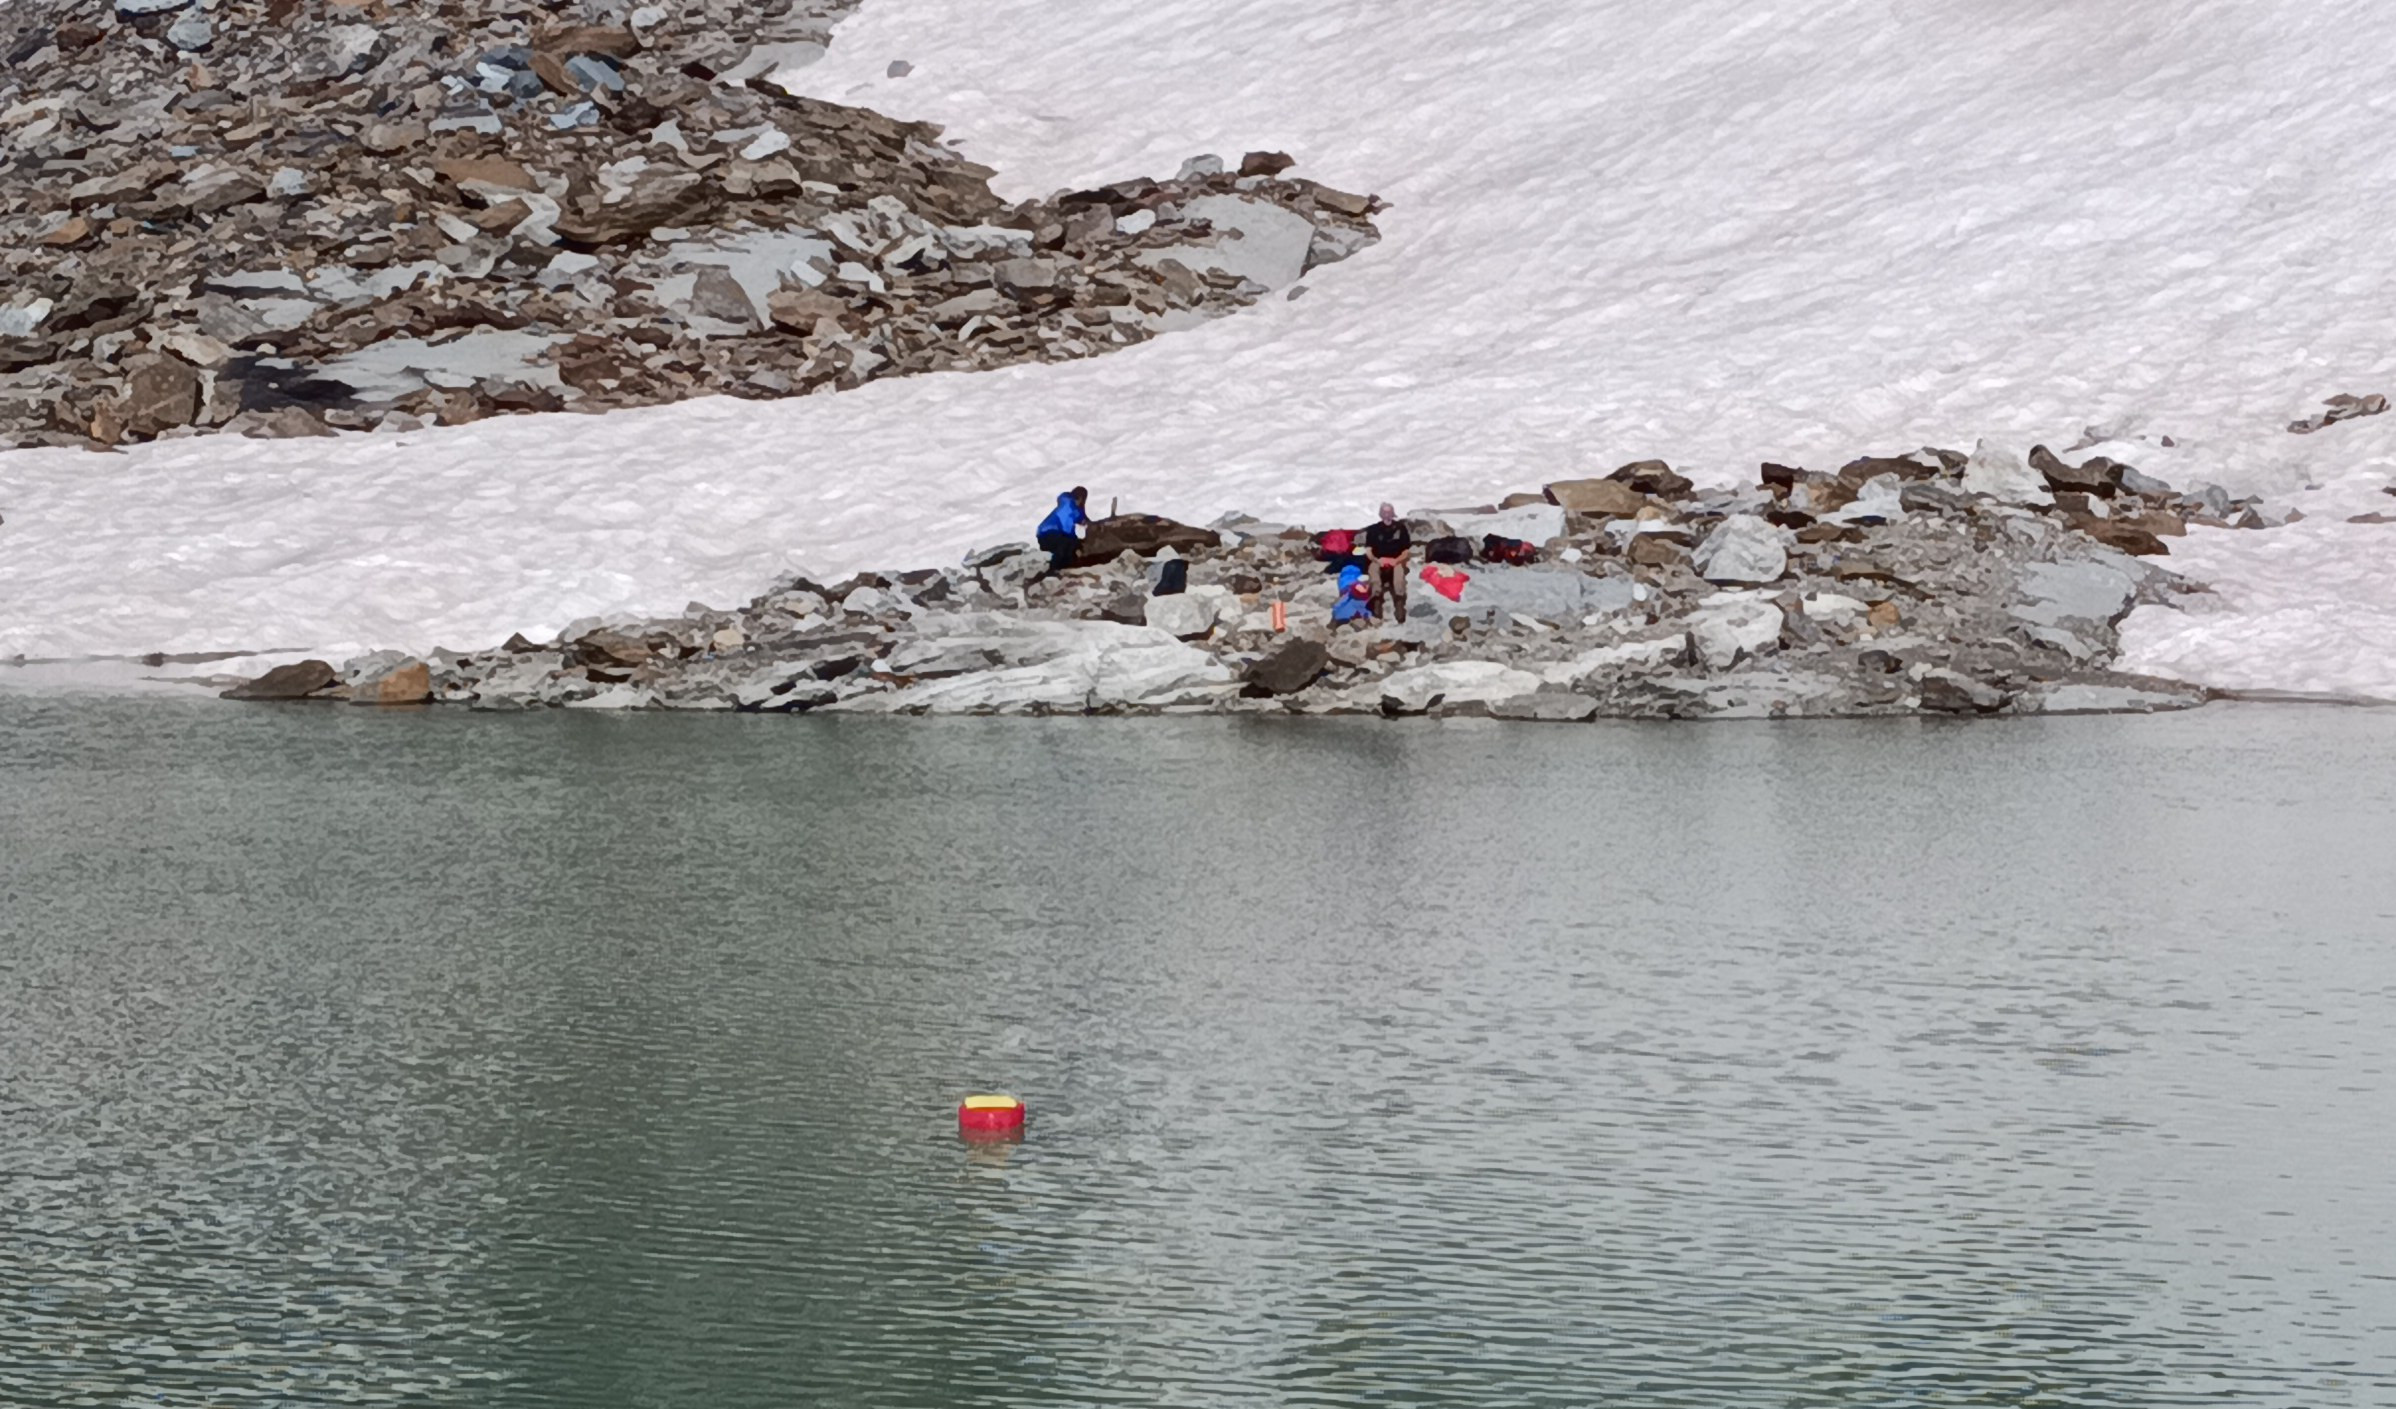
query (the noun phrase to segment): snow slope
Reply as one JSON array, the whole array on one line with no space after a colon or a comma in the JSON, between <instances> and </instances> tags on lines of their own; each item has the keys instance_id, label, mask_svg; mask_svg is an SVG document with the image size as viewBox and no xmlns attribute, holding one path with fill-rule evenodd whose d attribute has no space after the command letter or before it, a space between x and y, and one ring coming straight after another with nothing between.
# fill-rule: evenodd
<instances>
[{"instance_id":1,"label":"snow slope","mask_svg":"<svg viewBox=\"0 0 2396 1409\"><path fill-rule=\"evenodd\" d=\"M1761 457L1832 466L1858 453L1936 443L2072 444L2086 426L2177 441L2141 467L2170 479L2285 494L2317 482L2353 499L2396 473L2396 445L2370 421L2296 438L2283 427L2331 392L2392 389L2396 94L2381 78L2395 47L2364 0L1478 0L867 0L822 64L788 78L801 91L938 121L1012 193L1172 171L1188 154L1285 147L1318 179L1390 198L1382 246L1312 277L1307 295L1089 363L882 383L843 396L513 420L408 436L274 443L201 438L106 456L47 451L0 454L0 654L482 643L585 616L745 598L776 572L946 560L970 544L1024 536L1060 486L1198 520L1232 507L1316 522L1360 517L1373 502L1454 503L1659 454L1702 478L1745 479ZM2223 575L2225 611L2133 631L2144 663L2260 677L2301 656L2307 687L2396 688L2386 625L2345 629L2390 598L2372 531L2307 522L2283 548L2268 534L2223 535L2184 559Z\"/></svg>"}]
</instances>

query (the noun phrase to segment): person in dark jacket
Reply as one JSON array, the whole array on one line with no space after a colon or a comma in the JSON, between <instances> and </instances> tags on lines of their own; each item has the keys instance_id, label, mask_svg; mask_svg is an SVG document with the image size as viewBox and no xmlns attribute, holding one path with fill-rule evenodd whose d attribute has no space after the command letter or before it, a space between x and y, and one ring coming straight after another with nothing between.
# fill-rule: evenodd
<instances>
[{"instance_id":1,"label":"person in dark jacket","mask_svg":"<svg viewBox=\"0 0 2396 1409\"><path fill-rule=\"evenodd\" d=\"M1087 488L1078 486L1058 497L1056 508L1040 523L1036 536L1037 545L1050 555L1049 574L1058 573L1073 565L1079 549L1081 534L1090 521L1086 512Z\"/></svg>"},{"instance_id":2,"label":"person in dark jacket","mask_svg":"<svg viewBox=\"0 0 2396 1409\"><path fill-rule=\"evenodd\" d=\"M1392 601L1395 623L1406 621L1406 587L1412 544L1410 530L1391 504L1383 503L1379 508L1378 521L1366 529L1363 536L1370 559L1371 608L1376 617L1381 616L1385 593Z\"/></svg>"}]
</instances>

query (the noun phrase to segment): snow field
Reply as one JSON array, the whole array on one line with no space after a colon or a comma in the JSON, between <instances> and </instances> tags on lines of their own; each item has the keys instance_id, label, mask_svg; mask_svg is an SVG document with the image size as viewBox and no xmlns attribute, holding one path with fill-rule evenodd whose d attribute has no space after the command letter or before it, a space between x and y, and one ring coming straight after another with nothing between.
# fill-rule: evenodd
<instances>
[{"instance_id":1,"label":"snow field","mask_svg":"<svg viewBox=\"0 0 2396 1409\"><path fill-rule=\"evenodd\" d=\"M1762 458L1829 468L1857 454L1931 444L2072 445L2086 428L2177 442L2139 464L2176 484L2361 501L2396 470L2396 445L2371 421L2297 438L2283 428L2331 392L2396 389L2384 319L2396 290L2384 236L2396 204L2396 93L2381 82L2391 48L2360 1L1799 0L1795 3L1453 0L867 0L820 65L787 76L797 90L938 122L1013 195L1170 172L1189 154L1283 147L1316 179L1389 198L1382 246L1311 277L1306 294L1093 362L883 383L840 396L497 421L435 433L270 443L205 437L105 456L49 451L0 454L0 657L171 650L468 646L578 618L741 600L793 565L821 573L949 560L970 545L1025 536L1061 486L1202 522L1229 508L1316 523L1363 519L1373 503L1454 504L1659 455L1703 481L1747 481ZM2225 612L2133 622L2134 664L2210 681L2396 692L2380 541L2366 528L2310 521L2279 533L2192 536L2173 564L2216 580Z\"/></svg>"}]
</instances>

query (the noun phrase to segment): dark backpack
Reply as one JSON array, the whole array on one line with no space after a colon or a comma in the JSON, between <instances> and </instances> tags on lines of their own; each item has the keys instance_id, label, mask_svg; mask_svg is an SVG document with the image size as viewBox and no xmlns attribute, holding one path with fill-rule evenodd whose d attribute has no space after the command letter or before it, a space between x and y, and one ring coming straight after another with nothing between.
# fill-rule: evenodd
<instances>
[{"instance_id":1,"label":"dark backpack","mask_svg":"<svg viewBox=\"0 0 2396 1409\"><path fill-rule=\"evenodd\" d=\"M1431 563L1462 564L1471 562L1474 558L1468 540L1458 536L1443 536L1432 539L1426 549L1426 556Z\"/></svg>"},{"instance_id":2,"label":"dark backpack","mask_svg":"<svg viewBox=\"0 0 2396 1409\"><path fill-rule=\"evenodd\" d=\"M1484 561L1513 565L1524 565L1537 561L1537 548L1527 542L1497 535L1489 535L1484 538L1481 552Z\"/></svg>"},{"instance_id":3,"label":"dark backpack","mask_svg":"<svg viewBox=\"0 0 2396 1409\"><path fill-rule=\"evenodd\" d=\"M1188 562L1178 558L1165 560L1160 564L1158 581L1152 591L1152 596L1178 595L1187 592Z\"/></svg>"}]
</instances>

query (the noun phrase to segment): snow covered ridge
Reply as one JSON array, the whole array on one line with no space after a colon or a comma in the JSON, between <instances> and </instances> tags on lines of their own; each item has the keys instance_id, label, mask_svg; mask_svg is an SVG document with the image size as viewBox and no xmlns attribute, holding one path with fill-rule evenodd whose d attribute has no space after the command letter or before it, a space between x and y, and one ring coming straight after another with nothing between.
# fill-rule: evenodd
<instances>
[{"instance_id":1,"label":"snow covered ridge","mask_svg":"<svg viewBox=\"0 0 2396 1409\"><path fill-rule=\"evenodd\" d=\"M757 398L852 388L879 377L1093 357L1238 308L1375 242L1372 200L1285 176L1291 159L1276 153L1186 162L1171 176L1011 202L990 193L989 172L942 145L938 127L786 93L760 75L822 45L793 37L791 18L732 3L591 13L589 23L541 22L506 4L403 6L374 18L340 7L118 0L115 7L40 5L0 27L0 148L40 178L0 187L0 441L109 446L220 428L269 438L468 422L504 412L600 411L714 393Z\"/></svg>"},{"instance_id":2,"label":"snow covered ridge","mask_svg":"<svg viewBox=\"0 0 2396 1409\"><path fill-rule=\"evenodd\" d=\"M1415 515L1418 556L1402 591L1375 599L1375 618L1340 626L1340 557L1305 531L1234 515L1204 530L1149 516L1114 516L1093 526L1078 566L1052 575L1045 551L1017 543L973 553L958 567L857 575L834 585L793 578L735 611L695 607L670 620L576 623L546 643L517 635L497 649L294 662L228 691L237 700L344 699L356 704L910 714L1267 713L1481 714L1557 723L1604 717L1730 718L2148 711L2202 704L2203 690L2119 672L2117 626L2138 603L2167 603L2202 589L2145 562L2190 521L2261 520L2215 487L2187 495L2102 456L2075 465L2039 449L2033 466L1986 448L1860 459L1833 476L1771 464L1749 490L1702 492L1659 460L1472 510Z\"/></svg>"}]
</instances>

